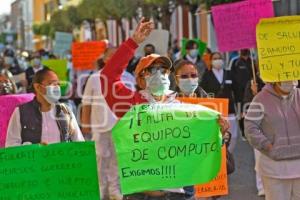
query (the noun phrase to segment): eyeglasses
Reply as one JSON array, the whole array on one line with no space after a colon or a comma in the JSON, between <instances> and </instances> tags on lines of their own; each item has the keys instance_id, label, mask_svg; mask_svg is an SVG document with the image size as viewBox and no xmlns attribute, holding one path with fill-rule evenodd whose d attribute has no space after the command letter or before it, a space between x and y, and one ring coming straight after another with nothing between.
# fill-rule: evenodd
<instances>
[{"instance_id":1,"label":"eyeglasses","mask_svg":"<svg viewBox=\"0 0 300 200\"><path fill-rule=\"evenodd\" d=\"M168 67L161 65L153 65L149 67L144 70L150 73L150 74L154 74L158 72L159 70L161 73L162 74L166 74L170 73L170 69Z\"/></svg>"},{"instance_id":2,"label":"eyeglasses","mask_svg":"<svg viewBox=\"0 0 300 200\"><path fill-rule=\"evenodd\" d=\"M186 74L176 75L176 76L181 78L182 79L194 78L198 78L198 74L196 73L192 73L194 74Z\"/></svg>"}]
</instances>

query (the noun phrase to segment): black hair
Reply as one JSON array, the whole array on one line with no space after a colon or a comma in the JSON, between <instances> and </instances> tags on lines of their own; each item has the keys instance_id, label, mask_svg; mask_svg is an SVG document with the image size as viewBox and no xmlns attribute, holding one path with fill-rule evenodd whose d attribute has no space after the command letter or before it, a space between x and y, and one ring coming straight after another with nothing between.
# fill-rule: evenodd
<instances>
[{"instance_id":1,"label":"black hair","mask_svg":"<svg viewBox=\"0 0 300 200\"><path fill-rule=\"evenodd\" d=\"M37 71L39 72L36 72L33 78L32 84L33 83L42 83L42 82L45 78L48 73L51 72L55 73L53 70L47 67L42 68L44 69Z\"/></svg>"},{"instance_id":2,"label":"black hair","mask_svg":"<svg viewBox=\"0 0 300 200\"><path fill-rule=\"evenodd\" d=\"M35 73L35 75L34 75L32 83L30 87L30 91L34 91L34 86L33 88L34 83L38 83L41 84L42 82L48 74L50 72L56 73L53 70L47 67L44 67L44 68Z\"/></svg>"},{"instance_id":3,"label":"black hair","mask_svg":"<svg viewBox=\"0 0 300 200\"><path fill-rule=\"evenodd\" d=\"M149 55L151 53L155 53L155 46L152 44L149 43L144 46L144 50L145 56ZM154 51L152 52L146 52L147 47L148 48L150 48Z\"/></svg>"},{"instance_id":4,"label":"black hair","mask_svg":"<svg viewBox=\"0 0 300 200\"><path fill-rule=\"evenodd\" d=\"M193 40L189 40L186 44L186 49L189 50L194 48L194 45L197 45L198 48L198 43L197 42Z\"/></svg>"},{"instance_id":5,"label":"black hair","mask_svg":"<svg viewBox=\"0 0 300 200\"><path fill-rule=\"evenodd\" d=\"M180 60L175 61L173 65L173 68L174 76L180 68L185 65L190 65L194 66L197 71L198 71L198 70L195 64L190 61L182 59L178 59Z\"/></svg>"},{"instance_id":6,"label":"black hair","mask_svg":"<svg viewBox=\"0 0 300 200\"><path fill-rule=\"evenodd\" d=\"M241 49L240 52L241 55L244 56L250 55L250 50L248 49Z\"/></svg>"},{"instance_id":7,"label":"black hair","mask_svg":"<svg viewBox=\"0 0 300 200\"><path fill-rule=\"evenodd\" d=\"M3 54L5 56L10 57L14 57L15 54L13 50L9 49L6 49Z\"/></svg>"},{"instance_id":8,"label":"black hair","mask_svg":"<svg viewBox=\"0 0 300 200\"><path fill-rule=\"evenodd\" d=\"M155 46L152 44L149 43L145 45L144 48L144 49L149 47L153 49L155 52Z\"/></svg>"},{"instance_id":9,"label":"black hair","mask_svg":"<svg viewBox=\"0 0 300 200\"><path fill-rule=\"evenodd\" d=\"M213 56L217 54L221 56L222 59L223 56L221 52L212 52L210 56L210 60L212 60Z\"/></svg>"}]
</instances>

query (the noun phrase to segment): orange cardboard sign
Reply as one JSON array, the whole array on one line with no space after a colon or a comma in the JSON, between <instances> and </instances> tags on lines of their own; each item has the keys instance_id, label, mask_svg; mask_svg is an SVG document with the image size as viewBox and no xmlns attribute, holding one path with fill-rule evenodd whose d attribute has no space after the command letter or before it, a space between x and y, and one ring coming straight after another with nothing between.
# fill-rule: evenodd
<instances>
[{"instance_id":1,"label":"orange cardboard sign","mask_svg":"<svg viewBox=\"0 0 300 200\"><path fill-rule=\"evenodd\" d=\"M202 197L207 197L223 195L227 195L228 193L228 181L226 163L226 148L224 145L222 148L222 154L221 169L219 173L216 178L214 178L211 182L204 184L196 185L195 188L195 195L197 198Z\"/></svg>"},{"instance_id":2,"label":"orange cardboard sign","mask_svg":"<svg viewBox=\"0 0 300 200\"><path fill-rule=\"evenodd\" d=\"M228 193L228 181L226 163L226 148L224 145L222 148L222 155L221 168L219 173L216 178L215 178L210 182L205 184L197 185L195 187L195 195L197 198L202 197L207 197L223 195L227 195ZM223 116L228 116L228 105L229 101L228 99L214 98L178 98L178 100L185 103L198 104L205 106L218 111L218 112L222 113Z\"/></svg>"},{"instance_id":3,"label":"orange cardboard sign","mask_svg":"<svg viewBox=\"0 0 300 200\"><path fill-rule=\"evenodd\" d=\"M78 70L90 70L95 69L94 63L104 52L106 48L106 42L102 41L93 41L91 42L76 42L72 44L72 55L73 67Z\"/></svg>"}]
</instances>

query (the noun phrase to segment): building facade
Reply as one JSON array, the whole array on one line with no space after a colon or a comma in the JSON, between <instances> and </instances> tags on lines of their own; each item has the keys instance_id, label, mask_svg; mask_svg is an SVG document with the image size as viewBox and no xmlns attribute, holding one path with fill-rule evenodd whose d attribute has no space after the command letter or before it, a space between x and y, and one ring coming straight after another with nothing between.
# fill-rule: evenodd
<instances>
[{"instance_id":1,"label":"building facade","mask_svg":"<svg viewBox=\"0 0 300 200\"><path fill-rule=\"evenodd\" d=\"M273 0L274 9L276 16L296 15L299 15L300 13L300 1L298 0Z\"/></svg>"}]
</instances>

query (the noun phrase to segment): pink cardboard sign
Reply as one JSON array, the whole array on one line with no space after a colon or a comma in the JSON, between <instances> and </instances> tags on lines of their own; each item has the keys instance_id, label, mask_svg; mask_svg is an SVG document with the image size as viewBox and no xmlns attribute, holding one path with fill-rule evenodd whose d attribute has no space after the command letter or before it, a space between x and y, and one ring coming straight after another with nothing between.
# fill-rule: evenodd
<instances>
[{"instance_id":1,"label":"pink cardboard sign","mask_svg":"<svg viewBox=\"0 0 300 200\"><path fill-rule=\"evenodd\" d=\"M19 95L6 95L0 96L0 148L3 148L5 145L6 136L7 132L7 128L9 123L10 118L14 110L18 105L26 103L30 101L34 98L34 94L21 94Z\"/></svg>"},{"instance_id":2,"label":"pink cardboard sign","mask_svg":"<svg viewBox=\"0 0 300 200\"><path fill-rule=\"evenodd\" d=\"M246 1L216 6L213 6L212 9L213 19L215 27L217 39L218 49L222 52L237 50L247 48L256 48L256 26L261 18L269 18L274 16L274 12L273 7L272 0L248 0Z\"/></svg>"}]
</instances>

